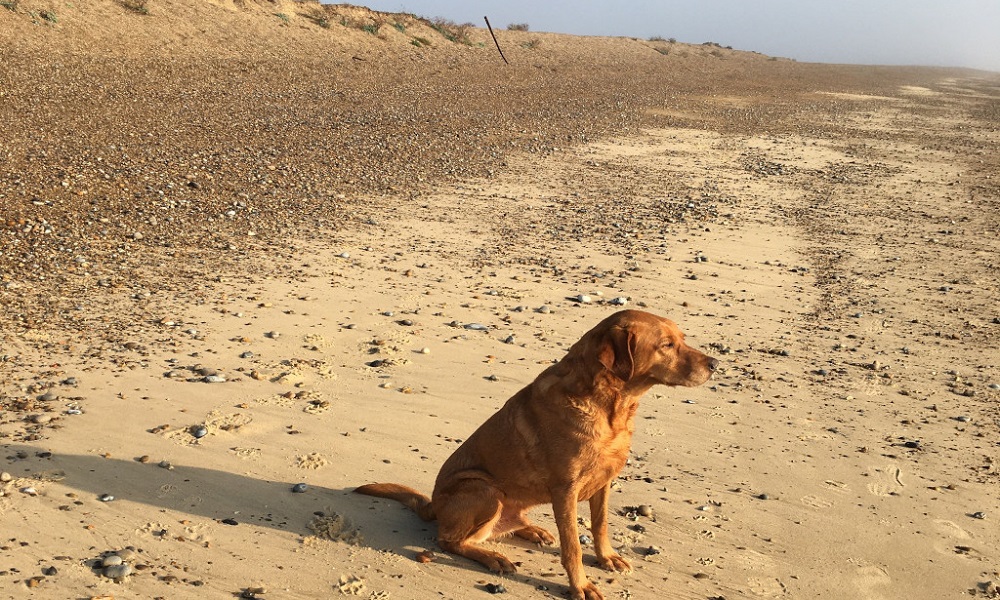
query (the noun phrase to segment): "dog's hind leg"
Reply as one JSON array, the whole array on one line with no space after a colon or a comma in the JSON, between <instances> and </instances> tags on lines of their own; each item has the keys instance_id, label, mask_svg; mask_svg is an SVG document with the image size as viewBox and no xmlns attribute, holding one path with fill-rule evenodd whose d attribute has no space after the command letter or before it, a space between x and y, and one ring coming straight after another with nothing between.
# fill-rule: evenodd
<instances>
[{"instance_id":1,"label":"dog's hind leg","mask_svg":"<svg viewBox=\"0 0 1000 600\"><path fill-rule=\"evenodd\" d=\"M502 573L515 573L517 567L501 553L481 548L475 545L496 536L495 531L503 513L502 494L488 482L480 479L471 478L460 480L434 496L433 500L438 522L438 544L444 551L460 555L480 563L493 572Z\"/></svg>"}]
</instances>

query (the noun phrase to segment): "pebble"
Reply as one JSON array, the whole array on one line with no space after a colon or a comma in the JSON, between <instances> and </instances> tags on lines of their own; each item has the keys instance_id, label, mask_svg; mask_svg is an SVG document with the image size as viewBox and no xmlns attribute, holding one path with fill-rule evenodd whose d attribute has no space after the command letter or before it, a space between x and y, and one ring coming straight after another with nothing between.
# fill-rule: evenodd
<instances>
[{"instance_id":1,"label":"pebble","mask_svg":"<svg viewBox=\"0 0 1000 600\"><path fill-rule=\"evenodd\" d=\"M264 334L266 338L273 339L279 339L281 335L279 332L273 331L269 331Z\"/></svg>"},{"instance_id":2,"label":"pebble","mask_svg":"<svg viewBox=\"0 0 1000 600\"><path fill-rule=\"evenodd\" d=\"M993 390L1000 390L1000 384L994 383L988 385L988 387Z\"/></svg>"},{"instance_id":3,"label":"pebble","mask_svg":"<svg viewBox=\"0 0 1000 600\"><path fill-rule=\"evenodd\" d=\"M971 418L968 416L963 415L959 416L953 418L958 422L967 423L971 421Z\"/></svg>"},{"instance_id":4,"label":"pebble","mask_svg":"<svg viewBox=\"0 0 1000 600\"><path fill-rule=\"evenodd\" d=\"M644 553L648 556L657 555L662 552L660 548L656 546L650 546L645 549Z\"/></svg>"},{"instance_id":5,"label":"pebble","mask_svg":"<svg viewBox=\"0 0 1000 600\"><path fill-rule=\"evenodd\" d=\"M415 323L413 320L409 319L403 319L396 322L401 326L405 326L409 327L414 325Z\"/></svg>"},{"instance_id":6,"label":"pebble","mask_svg":"<svg viewBox=\"0 0 1000 600\"><path fill-rule=\"evenodd\" d=\"M761 500L769 500L770 498L770 496L769 495L765 493L760 493L762 494L757 495L757 498Z\"/></svg>"},{"instance_id":7,"label":"pebble","mask_svg":"<svg viewBox=\"0 0 1000 600\"><path fill-rule=\"evenodd\" d=\"M118 581L122 580L132 574L133 570L131 566L127 564L122 564L118 565L107 566L104 570L104 575L109 578Z\"/></svg>"},{"instance_id":8,"label":"pebble","mask_svg":"<svg viewBox=\"0 0 1000 600\"><path fill-rule=\"evenodd\" d=\"M485 585L485 589L488 593L493 594L502 594L507 592L506 588L501 584L489 583Z\"/></svg>"},{"instance_id":9,"label":"pebble","mask_svg":"<svg viewBox=\"0 0 1000 600\"><path fill-rule=\"evenodd\" d=\"M208 432L206 427L198 425L199 426L192 426L190 432L194 437L199 439L207 435Z\"/></svg>"},{"instance_id":10,"label":"pebble","mask_svg":"<svg viewBox=\"0 0 1000 600\"><path fill-rule=\"evenodd\" d=\"M592 543L592 539L588 535L584 534L580 534L582 535L579 535L579 540L582 545L588 545Z\"/></svg>"},{"instance_id":11,"label":"pebble","mask_svg":"<svg viewBox=\"0 0 1000 600\"><path fill-rule=\"evenodd\" d=\"M101 564L104 567L121 565L124 561L122 557L116 553L114 554L110 554L106 556L102 559Z\"/></svg>"},{"instance_id":12,"label":"pebble","mask_svg":"<svg viewBox=\"0 0 1000 600\"><path fill-rule=\"evenodd\" d=\"M135 558L136 554L135 550L129 547L118 550L114 554L120 557L124 561L131 560Z\"/></svg>"},{"instance_id":13,"label":"pebble","mask_svg":"<svg viewBox=\"0 0 1000 600\"><path fill-rule=\"evenodd\" d=\"M539 313L543 314L547 314L551 313L551 309L548 305L544 305L536 309L536 312Z\"/></svg>"},{"instance_id":14,"label":"pebble","mask_svg":"<svg viewBox=\"0 0 1000 600\"><path fill-rule=\"evenodd\" d=\"M254 357L254 356L253 352L248 351L244 351L246 352L241 353L239 357L243 359L249 359Z\"/></svg>"},{"instance_id":15,"label":"pebble","mask_svg":"<svg viewBox=\"0 0 1000 600\"><path fill-rule=\"evenodd\" d=\"M592 300L590 296L582 294L579 294L569 299L582 304L588 304L592 302Z\"/></svg>"},{"instance_id":16,"label":"pebble","mask_svg":"<svg viewBox=\"0 0 1000 600\"><path fill-rule=\"evenodd\" d=\"M626 306L628 303L628 298L623 296L613 298L609 301L611 305L620 306Z\"/></svg>"},{"instance_id":17,"label":"pebble","mask_svg":"<svg viewBox=\"0 0 1000 600\"><path fill-rule=\"evenodd\" d=\"M492 382L499 381L498 375L492 374L488 376L485 378L489 381L492 381L494 381Z\"/></svg>"},{"instance_id":18,"label":"pebble","mask_svg":"<svg viewBox=\"0 0 1000 600\"><path fill-rule=\"evenodd\" d=\"M50 391L43 394L38 397L38 400L46 402L57 400L59 397L58 395Z\"/></svg>"},{"instance_id":19,"label":"pebble","mask_svg":"<svg viewBox=\"0 0 1000 600\"><path fill-rule=\"evenodd\" d=\"M352 256L347 252L343 252L337 255L339 258L348 259Z\"/></svg>"},{"instance_id":20,"label":"pebble","mask_svg":"<svg viewBox=\"0 0 1000 600\"><path fill-rule=\"evenodd\" d=\"M488 326L478 323L471 323L464 325L464 329L471 330L484 331L489 329Z\"/></svg>"},{"instance_id":21,"label":"pebble","mask_svg":"<svg viewBox=\"0 0 1000 600\"><path fill-rule=\"evenodd\" d=\"M638 506L636 510L637 514L638 514L644 517L651 517L653 514L653 510L651 506L644 504Z\"/></svg>"},{"instance_id":22,"label":"pebble","mask_svg":"<svg viewBox=\"0 0 1000 600\"><path fill-rule=\"evenodd\" d=\"M173 465L168 461L164 460L159 463L158 464L159 467L167 470L173 470Z\"/></svg>"},{"instance_id":23,"label":"pebble","mask_svg":"<svg viewBox=\"0 0 1000 600\"><path fill-rule=\"evenodd\" d=\"M10 482L13 478L13 476L8 472L0 472L0 482L7 483L5 482Z\"/></svg>"},{"instance_id":24,"label":"pebble","mask_svg":"<svg viewBox=\"0 0 1000 600\"><path fill-rule=\"evenodd\" d=\"M36 496L38 495L37 490L33 487L28 486L28 487L21 488L21 492L27 495L32 496Z\"/></svg>"},{"instance_id":25,"label":"pebble","mask_svg":"<svg viewBox=\"0 0 1000 600\"><path fill-rule=\"evenodd\" d=\"M308 485L304 483L297 483L292 487L291 491L294 493L303 493L307 491Z\"/></svg>"},{"instance_id":26,"label":"pebble","mask_svg":"<svg viewBox=\"0 0 1000 600\"><path fill-rule=\"evenodd\" d=\"M31 421L36 424L45 424L51 421L52 417L47 414L39 414L31 416Z\"/></svg>"},{"instance_id":27,"label":"pebble","mask_svg":"<svg viewBox=\"0 0 1000 600\"><path fill-rule=\"evenodd\" d=\"M982 511L978 511L976 512L975 512L970 515L972 518L979 519L981 520L986 518L986 513Z\"/></svg>"},{"instance_id":28,"label":"pebble","mask_svg":"<svg viewBox=\"0 0 1000 600\"><path fill-rule=\"evenodd\" d=\"M115 498L113 495L105 493L105 494L100 495L98 499L102 502L110 502L114 500Z\"/></svg>"},{"instance_id":29,"label":"pebble","mask_svg":"<svg viewBox=\"0 0 1000 600\"><path fill-rule=\"evenodd\" d=\"M225 377L220 375L210 375L203 377L203 381L207 383L221 383L227 381Z\"/></svg>"},{"instance_id":30,"label":"pebble","mask_svg":"<svg viewBox=\"0 0 1000 600\"><path fill-rule=\"evenodd\" d=\"M65 411L66 416L67 415L78 415L83 414L81 410L79 409L69 409Z\"/></svg>"},{"instance_id":31,"label":"pebble","mask_svg":"<svg viewBox=\"0 0 1000 600\"><path fill-rule=\"evenodd\" d=\"M921 448L921 444L919 440L913 440L911 441L907 441L903 443L904 447L912 449L919 449Z\"/></svg>"},{"instance_id":32,"label":"pebble","mask_svg":"<svg viewBox=\"0 0 1000 600\"><path fill-rule=\"evenodd\" d=\"M513 344L517 341L514 335L509 335L502 341L506 344Z\"/></svg>"},{"instance_id":33,"label":"pebble","mask_svg":"<svg viewBox=\"0 0 1000 600\"><path fill-rule=\"evenodd\" d=\"M430 352L430 348L426 347L422 347L419 352L422 354L429 354Z\"/></svg>"}]
</instances>

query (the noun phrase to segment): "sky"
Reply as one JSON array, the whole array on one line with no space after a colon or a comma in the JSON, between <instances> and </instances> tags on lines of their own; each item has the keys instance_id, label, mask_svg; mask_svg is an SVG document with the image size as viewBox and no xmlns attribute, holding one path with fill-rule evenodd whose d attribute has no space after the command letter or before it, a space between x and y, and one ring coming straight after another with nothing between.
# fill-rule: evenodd
<instances>
[{"instance_id":1,"label":"sky","mask_svg":"<svg viewBox=\"0 0 1000 600\"><path fill-rule=\"evenodd\" d=\"M482 27L486 15L495 29L502 29L512 23L527 23L532 31L645 38L659 36L689 43L715 42L725 46L809 62L972 67L1000 72L1000 0L578 0L352 0L357 4L381 11L410 13L425 17L442 17L460 23L470 22Z\"/></svg>"}]
</instances>

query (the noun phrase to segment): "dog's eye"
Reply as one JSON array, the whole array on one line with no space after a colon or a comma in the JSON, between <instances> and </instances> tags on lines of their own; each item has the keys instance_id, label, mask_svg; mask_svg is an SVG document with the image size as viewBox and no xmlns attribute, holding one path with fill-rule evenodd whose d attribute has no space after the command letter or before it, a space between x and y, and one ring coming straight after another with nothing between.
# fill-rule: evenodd
<instances>
[{"instance_id":1,"label":"dog's eye","mask_svg":"<svg viewBox=\"0 0 1000 600\"><path fill-rule=\"evenodd\" d=\"M672 348L674 345L673 341L666 341L668 342L664 342L661 344L661 348L668 349Z\"/></svg>"}]
</instances>

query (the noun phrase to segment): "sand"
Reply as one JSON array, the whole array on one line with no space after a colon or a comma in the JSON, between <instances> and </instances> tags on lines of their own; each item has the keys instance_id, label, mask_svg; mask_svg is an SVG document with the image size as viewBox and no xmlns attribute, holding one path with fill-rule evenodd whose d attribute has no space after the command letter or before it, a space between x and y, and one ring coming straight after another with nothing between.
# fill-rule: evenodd
<instances>
[{"instance_id":1,"label":"sand","mask_svg":"<svg viewBox=\"0 0 1000 600\"><path fill-rule=\"evenodd\" d=\"M29 86L24 72L0 66L10 103L2 114L8 175L4 175L0 349L0 469L11 479L0 484L0 598L52 598L471 598L500 583L513 597L567 597L557 550L512 540L496 543L520 568L505 578L435 549L435 528L397 504L350 494L361 483L392 480L430 492L438 466L490 414L621 302L676 319L692 344L722 359L720 371L701 389L654 388L640 403L631 460L614 484L609 524L614 544L636 567L630 576L600 572L585 546L586 571L608 598L987 598L1000 596L1000 417L997 141L997 76L959 71L805 65L712 47L670 45L660 85L643 78L652 42L501 31L514 60L536 53L508 82L514 87L563 77L529 99L497 84L490 99L446 99L494 56L488 47L438 42L424 53L389 25L384 39L339 24L339 18L398 20L347 8L334 16L337 64L373 62L379 73L337 80L346 96L379 98L374 109L341 106L339 115L362 124L341 138L326 125L288 126L295 114L312 120L333 107L309 81L286 88L297 107L286 114L240 112L290 81L280 75L208 100L206 110L177 108L186 86L165 78L163 107L218 127L225 107L239 117L214 148L242 140L238 156L195 163L190 146L213 150L211 137L157 118L157 107L116 122L128 98L89 113L63 89ZM18 12L0 10L3 31L29 32L11 42L26 62L51 40L73 92L153 86L153 75L115 78L102 56L175 73L232 81L192 57L213 44L258 74L278 64L308 78L303 52L328 42L331 33L289 7L188 1L150 5L148 22L168 49L73 23L135 27L117 3L73 10L21 1ZM136 133L110 181L64 157L122 136L115 123ZM61 106L73 123L96 122L75 141L53 134L51 153L38 154ZM101 574L96 562L125 547L132 573L116 581ZM30 25L29 9L62 12L59 22ZM396 149L380 149L356 137L367 128ZM157 188L176 201L173 213L154 204ZM550 507L532 512L539 524L555 530ZM220 33L250 26L242 47ZM602 66L589 74L574 65L582 56ZM290 127L285 133L264 131L269 117ZM573 114L565 92L584 89ZM207 39L185 37L202 22ZM290 25L271 23L285 9Z\"/></svg>"}]
</instances>

